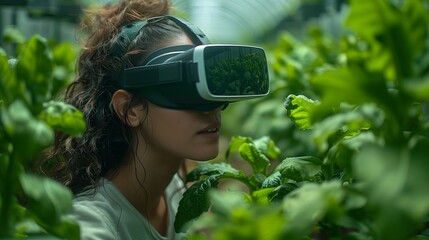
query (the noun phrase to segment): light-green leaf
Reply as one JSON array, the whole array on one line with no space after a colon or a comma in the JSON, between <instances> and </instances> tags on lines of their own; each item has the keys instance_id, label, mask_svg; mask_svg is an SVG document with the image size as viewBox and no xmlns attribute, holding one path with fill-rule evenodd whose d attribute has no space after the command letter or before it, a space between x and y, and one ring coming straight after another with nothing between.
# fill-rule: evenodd
<instances>
[{"instance_id":1,"label":"light-green leaf","mask_svg":"<svg viewBox=\"0 0 429 240\"><path fill-rule=\"evenodd\" d=\"M297 128L303 130L311 128L312 125L310 115L311 110L319 103L310 99L302 95L297 96L292 94L286 98L284 105L287 112L287 116L294 122Z\"/></svg>"},{"instance_id":2,"label":"light-green leaf","mask_svg":"<svg viewBox=\"0 0 429 240\"><path fill-rule=\"evenodd\" d=\"M276 146L274 142L270 137L266 136L265 136L258 139L253 140L253 142L258 150L260 151L271 160L276 159L281 153L280 149Z\"/></svg>"},{"instance_id":3,"label":"light-green leaf","mask_svg":"<svg viewBox=\"0 0 429 240\"><path fill-rule=\"evenodd\" d=\"M326 118L322 121L315 124L313 134L312 132L313 139L319 149L320 152L327 150L329 146L347 137L352 137L358 134L363 130L381 127L384 121L384 113L374 105L367 104L361 106L350 112L339 113Z\"/></svg>"},{"instance_id":4,"label":"light-green leaf","mask_svg":"<svg viewBox=\"0 0 429 240\"><path fill-rule=\"evenodd\" d=\"M36 35L29 39L29 41L25 44L18 57L18 62L16 67L17 79L26 83L27 87L31 94L32 100L32 104L36 110L40 107L42 103L50 99L52 88L52 77L54 66L52 53L46 41L47 40L40 36Z\"/></svg>"},{"instance_id":5,"label":"light-green leaf","mask_svg":"<svg viewBox=\"0 0 429 240\"><path fill-rule=\"evenodd\" d=\"M341 217L342 212L341 207L342 209L341 203L345 196L345 194L341 186L341 182L333 181L331 182L325 182L319 185L314 183L309 183L304 185L300 188L292 192L284 198L283 202L284 216L289 220L284 232L283 239L302 239L303 236L308 236L319 220L320 220L328 213L333 215L337 218Z\"/></svg>"},{"instance_id":6,"label":"light-green leaf","mask_svg":"<svg viewBox=\"0 0 429 240\"><path fill-rule=\"evenodd\" d=\"M84 133L86 126L85 120L82 113L74 107L70 105L63 102L57 101L50 101L43 104L44 109L42 111L37 117L45 122L54 129L58 130L64 133L75 137L80 136Z\"/></svg>"},{"instance_id":7,"label":"light-green leaf","mask_svg":"<svg viewBox=\"0 0 429 240\"><path fill-rule=\"evenodd\" d=\"M4 29L3 34L3 41L6 43L16 43L20 44L25 42L26 39L25 38L23 34L17 28L10 26L8 26Z\"/></svg>"},{"instance_id":8,"label":"light-green leaf","mask_svg":"<svg viewBox=\"0 0 429 240\"><path fill-rule=\"evenodd\" d=\"M6 55L0 54L0 101L3 101L3 104L10 104L14 95L19 95L15 93L19 90L14 87L15 83L15 72L14 72L12 67L10 66Z\"/></svg>"},{"instance_id":9,"label":"light-green leaf","mask_svg":"<svg viewBox=\"0 0 429 240\"><path fill-rule=\"evenodd\" d=\"M251 166L254 174L260 173L264 175L265 175L270 164L269 160L264 154L259 151L253 143L245 143L243 144L242 144L239 150L240 154L244 160L245 160L250 163Z\"/></svg>"},{"instance_id":10,"label":"light-green leaf","mask_svg":"<svg viewBox=\"0 0 429 240\"><path fill-rule=\"evenodd\" d=\"M237 136L233 136L230 141L228 148L226 152L226 158L228 158L230 154L234 153L239 151L239 147L240 148L242 144L247 143L253 142L252 141L252 139L248 137Z\"/></svg>"},{"instance_id":11,"label":"light-green leaf","mask_svg":"<svg viewBox=\"0 0 429 240\"><path fill-rule=\"evenodd\" d=\"M4 126L4 130L7 136L11 141L13 145L13 151L16 157L20 157L20 160L29 160L39 151L53 143L54 139L54 134L52 130L48 125L32 116L30 112L22 101L17 100L11 104L8 108L0 112L0 120Z\"/></svg>"},{"instance_id":12,"label":"light-green leaf","mask_svg":"<svg viewBox=\"0 0 429 240\"><path fill-rule=\"evenodd\" d=\"M427 152L429 148L429 141L426 139L414 140L418 142L415 147L411 148L404 146L385 146L369 145L362 149L355 157L352 162L355 177L361 184L361 188L363 192L368 198L368 205L373 209L378 209L374 214L374 224L377 228L380 239L403 239L417 231L420 223L425 221L429 212L429 191L426 183L429 182L429 176L426 171L429 169L429 163L427 160Z\"/></svg>"}]
</instances>

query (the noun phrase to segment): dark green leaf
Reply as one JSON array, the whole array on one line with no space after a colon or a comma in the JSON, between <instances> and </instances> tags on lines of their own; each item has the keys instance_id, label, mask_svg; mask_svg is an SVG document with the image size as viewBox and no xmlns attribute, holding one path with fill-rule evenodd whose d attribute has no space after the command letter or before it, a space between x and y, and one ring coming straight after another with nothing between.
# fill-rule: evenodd
<instances>
[{"instance_id":1,"label":"dark green leaf","mask_svg":"<svg viewBox=\"0 0 429 240\"><path fill-rule=\"evenodd\" d=\"M322 163L320 159L310 156L304 156L300 157L290 157L285 159L277 166L276 171L279 171L281 173L282 177L294 180L299 182L304 181L313 181L318 179L321 172L321 167Z\"/></svg>"},{"instance_id":2,"label":"dark green leaf","mask_svg":"<svg viewBox=\"0 0 429 240\"><path fill-rule=\"evenodd\" d=\"M235 176L238 177L242 175L244 176L244 173L234 168L229 164L225 163L204 163L199 165L190 172L187 176L187 182L197 181L200 177L204 176L219 175L223 176L221 175L227 174L231 176Z\"/></svg>"},{"instance_id":3,"label":"dark green leaf","mask_svg":"<svg viewBox=\"0 0 429 240\"><path fill-rule=\"evenodd\" d=\"M213 188L217 187L218 182L222 175L212 175L204 180L199 181L195 183L184 193L183 197L180 201L174 224L176 232L185 232L189 222L194 219L198 217L209 209L211 203L208 197L208 191Z\"/></svg>"},{"instance_id":4,"label":"dark green leaf","mask_svg":"<svg viewBox=\"0 0 429 240\"><path fill-rule=\"evenodd\" d=\"M283 178L280 172L276 171L273 173L265 179L261 186L261 188L266 188L277 187L281 185L282 185L284 179Z\"/></svg>"},{"instance_id":5,"label":"dark green leaf","mask_svg":"<svg viewBox=\"0 0 429 240\"><path fill-rule=\"evenodd\" d=\"M39 115L38 118L46 122L50 126L54 129L58 130L64 133L75 137L80 136L84 133L86 126L85 120L82 113L74 107L70 105L63 102L55 101L51 101L43 104L44 109L42 111Z\"/></svg>"},{"instance_id":6,"label":"dark green leaf","mask_svg":"<svg viewBox=\"0 0 429 240\"><path fill-rule=\"evenodd\" d=\"M289 182L283 184L275 188L268 196L271 202L273 202L282 201L286 195L298 188L302 185L293 181L289 181Z\"/></svg>"}]
</instances>

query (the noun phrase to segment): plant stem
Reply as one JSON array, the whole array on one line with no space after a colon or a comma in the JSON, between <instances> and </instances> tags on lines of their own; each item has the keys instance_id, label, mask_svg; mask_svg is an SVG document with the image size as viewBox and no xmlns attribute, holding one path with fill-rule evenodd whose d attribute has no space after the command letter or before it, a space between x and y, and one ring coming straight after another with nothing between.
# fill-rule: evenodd
<instances>
[{"instance_id":1,"label":"plant stem","mask_svg":"<svg viewBox=\"0 0 429 240\"><path fill-rule=\"evenodd\" d=\"M2 199L2 203L0 215L0 238L9 237L13 236L13 221L14 223L13 215L11 215L11 209L13 206L13 201L15 196L14 191L16 184L18 180L18 174L19 166L18 161L11 153L8 163L7 169L5 172L5 176L2 183L3 187L1 194Z\"/></svg>"}]
</instances>

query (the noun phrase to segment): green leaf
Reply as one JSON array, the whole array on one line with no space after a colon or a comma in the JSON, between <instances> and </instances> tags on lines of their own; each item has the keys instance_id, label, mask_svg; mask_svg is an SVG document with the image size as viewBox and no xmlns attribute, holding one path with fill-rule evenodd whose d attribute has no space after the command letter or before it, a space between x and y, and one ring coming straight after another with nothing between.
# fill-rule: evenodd
<instances>
[{"instance_id":1,"label":"green leaf","mask_svg":"<svg viewBox=\"0 0 429 240\"><path fill-rule=\"evenodd\" d=\"M245 197L245 193L244 192L234 191L222 191L215 189L209 191L209 197L212 203L211 211L223 217L228 217L235 209L244 207L248 205L249 204L246 199Z\"/></svg>"},{"instance_id":2,"label":"green leaf","mask_svg":"<svg viewBox=\"0 0 429 240\"><path fill-rule=\"evenodd\" d=\"M429 215L429 191L426 183L429 182L429 177L427 173L429 166L427 159L427 150L429 147L428 139L412 140L418 143L412 149L405 146L385 146L369 145L362 149L355 157L352 162L355 176L358 181L361 182L361 188L363 192L368 198L368 204L374 218L373 222L376 228L379 239L404 239L417 231L420 224Z\"/></svg>"},{"instance_id":3,"label":"green leaf","mask_svg":"<svg viewBox=\"0 0 429 240\"><path fill-rule=\"evenodd\" d=\"M40 223L47 226L52 226L60 224L62 215L69 213L72 209L72 193L67 188L51 179L34 175L23 173L20 177L21 186L27 201L27 209L35 215Z\"/></svg>"},{"instance_id":4,"label":"green leaf","mask_svg":"<svg viewBox=\"0 0 429 240\"><path fill-rule=\"evenodd\" d=\"M10 65L8 61L7 56L5 55L0 54L0 101L3 101L3 104L10 104L13 98L13 96L19 94L16 94L17 90L14 86L15 84L15 73L13 69Z\"/></svg>"},{"instance_id":5,"label":"green leaf","mask_svg":"<svg viewBox=\"0 0 429 240\"><path fill-rule=\"evenodd\" d=\"M366 60L367 65L369 70L384 72L387 78L391 80L397 77L406 79L412 76L412 64L416 56L421 54L422 50L425 46L428 34L429 15L427 11L427 7L421 0L409 0L405 1L401 9L395 7L387 1L352 1L350 14L345 24L368 41L372 48L370 58Z\"/></svg>"},{"instance_id":6,"label":"green leaf","mask_svg":"<svg viewBox=\"0 0 429 240\"><path fill-rule=\"evenodd\" d=\"M277 166L275 170L281 173L282 177L288 178L299 182L304 181L311 181L318 180L321 173L321 167L322 163L320 159L312 156L302 156L300 157L289 157L285 159Z\"/></svg>"},{"instance_id":7,"label":"green leaf","mask_svg":"<svg viewBox=\"0 0 429 240\"><path fill-rule=\"evenodd\" d=\"M217 175L222 176L226 174L230 176L240 178L240 176L245 176L244 173L234 168L229 164L225 163L204 163L199 165L190 172L187 176L187 182L197 181L200 177L205 176Z\"/></svg>"},{"instance_id":8,"label":"green leaf","mask_svg":"<svg viewBox=\"0 0 429 240\"><path fill-rule=\"evenodd\" d=\"M426 78L420 79L416 79L407 81L404 85L404 91L412 98L419 101L429 101L429 76L424 77Z\"/></svg>"},{"instance_id":9,"label":"green leaf","mask_svg":"<svg viewBox=\"0 0 429 240\"><path fill-rule=\"evenodd\" d=\"M55 66L53 74L53 84L52 95L55 95L69 84L74 76L75 70L75 62L77 55L76 47L70 43L64 42L54 46L52 49L53 55L53 59L55 63Z\"/></svg>"},{"instance_id":10,"label":"green leaf","mask_svg":"<svg viewBox=\"0 0 429 240\"><path fill-rule=\"evenodd\" d=\"M16 67L17 79L26 83L27 87L31 94L32 100L32 106L34 106L36 112L43 102L47 101L51 97L52 85L52 75L54 66L52 54L45 39L37 35L35 35L29 39L21 51L18 58L19 60Z\"/></svg>"},{"instance_id":11,"label":"green leaf","mask_svg":"<svg viewBox=\"0 0 429 240\"><path fill-rule=\"evenodd\" d=\"M336 181L326 182L319 185L312 183L306 184L286 196L283 201L284 216L288 219L285 231L284 239L302 239L303 236L309 236L312 230L321 219L328 215L332 218L339 219L343 214L341 203L344 198L345 194L341 186L341 182Z\"/></svg>"},{"instance_id":12,"label":"green leaf","mask_svg":"<svg viewBox=\"0 0 429 240\"><path fill-rule=\"evenodd\" d=\"M253 142L257 149L270 159L276 159L281 153L280 149L276 146L274 142L270 137L266 136L253 140Z\"/></svg>"},{"instance_id":13,"label":"green leaf","mask_svg":"<svg viewBox=\"0 0 429 240\"><path fill-rule=\"evenodd\" d=\"M256 203L264 205L268 204L271 202L269 197L272 192L273 192L274 188L264 188L252 192L251 197L252 195L252 200L255 204Z\"/></svg>"},{"instance_id":14,"label":"green leaf","mask_svg":"<svg viewBox=\"0 0 429 240\"><path fill-rule=\"evenodd\" d=\"M299 188L302 184L294 181L289 181L277 187L271 192L269 196L268 196L271 202L275 202L282 201L286 195L295 190Z\"/></svg>"},{"instance_id":15,"label":"green leaf","mask_svg":"<svg viewBox=\"0 0 429 240\"><path fill-rule=\"evenodd\" d=\"M269 176L265 179L261 186L261 188L266 188L277 187L281 185L282 185L284 179L279 171L275 171Z\"/></svg>"},{"instance_id":16,"label":"green leaf","mask_svg":"<svg viewBox=\"0 0 429 240\"><path fill-rule=\"evenodd\" d=\"M54 129L58 130L66 134L76 137L80 136L84 133L86 126L85 120L81 112L71 105L58 101L50 101L43 104L44 109L42 111L37 117L45 122Z\"/></svg>"},{"instance_id":17,"label":"green leaf","mask_svg":"<svg viewBox=\"0 0 429 240\"><path fill-rule=\"evenodd\" d=\"M42 121L38 120L32 116L30 112L22 101L17 100L11 104L8 108L0 112L0 119L4 127L5 133L12 143L13 145L13 153L22 160L29 160L37 153L44 148L52 144L54 140L54 134L51 128Z\"/></svg>"},{"instance_id":18,"label":"green leaf","mask_svg":"<svg viewBox=\"0 0 429 240\"><path fill-rule=\"evenodd\" d=\"M317 122L318 115L324 115L332 113L332 108L337 108L342 104L347 103L353 105L359 105L367 103L372 103L391 108L394 102L387 89L385 80L381 76L368 72L364 69L355 66L351 66L347 68L341 68L334 70L326 71L321 74L316 76L312 79L312 83L315 88L320 91L322 99L320 104L312 112L311 117L313 122Z\"/></svg>"},{"instance_id":19,"label":"green leaf","mask_svg":"<svg viewBox=\"0 0 429 240\"><path fill-rule=\"evenodd\" d=\"M270 162L268 158L262 153L258 150L254 144L250 143L243 143L239 149L240 154L244 160L248 161L252 167L254 175L255 174L260 173L264 175L265 175L270 164Z\"/></svg>"},{"instance_id":20,"label":"green leaf","mask_svg":"<svg viewBox=\"0 0 429 240\"><path fill-rule=\"evenodd\" d=\"M218 182L222 175L218 174L219 175L212 175L204 180L199 181L195 183L188 189L187 189L179 203L178 212L177 212L174 224L175 230L177 232L185 232L189 226L189 222L194 219L198 217L209 209L211 203L208 197L208 191L213 188L217 188Z\"/></svg>"},{"instance_id":21,"label":"green leaf","mask_svg":"<svg viewBox=\"0 0 429 240\"><path fill-rule=\"evenodd\" d=\"M312 126L310 117L310 113L313 108L319 103L312 100L302 95L297 96L292 94L286 98L284 105L287 111L287 116L294 122L296 127L301 130L309 129Z\"/></svg>"},{"instance_id":22,"label":"green leaf","mask_svg":"<svg viewBox=\"0 0 429 240\"><path fill-rule=\"evenodd\" d=\"M405 27L409 37L412 48L411 48L413 56L419 55L425 46L426 41L428 36L429 29L428 28L429 20L429 16L427 6L420 0L406 0L402 8L402 12L404 20L403 23Z\"/></svg>"},{"instance_id":23,"label":"green leaf","mask_svg":"<svg viewBox=\"0 0 429 240\"><path fill-rule=\"evenodd\" d=\"M41 224L49 233L61 238L62 239L74 240L78 240L81 239L80 236L80 231L79 224L73 219L67 216L62 216L59 223L58 223L54 225L45 225Z\"/></svg>"},{"instance_id":24,"label":"green leaf","mask_svg":"<svg viewBox=\"0 0 429 240\"><path fill-rule=\"evenodd\" d=\"M25 38L23 34L16 28L11 26L8 26L4 29L3 34L3 41L6 43L16 43L20 44L25 42L26 39Z\"/></svg>"},{"instance_id":25,"label":"green leaf","mask_svg":"<svg viewBox=\"0 0 429 240\"><path fill-rule=\"evenodd\" d=\"M245 143L249 143L252 142L252 139L248 137L236 136L234 136L232 137L227 150L226 153L226 158L228 158L231 153L233 153L238 152L241 145Z\"/></svg>"},{"instance_id":26,"label":"green leaf","mask_svg":"<svg viewBox=\"0 0 429 240\"><path fill-rule=\"evenodd\" d=\"M361 106L350 112L338 113L327 118L322 121L315 124L313 133L312 134L314 140L320 151L323 152L329 148L330 146L343 139L355 136L363 130L367 130L371 128L375 129L381 127L384 121L384 113L374 105L367 104Z\"/></svg>"}]
</instances>

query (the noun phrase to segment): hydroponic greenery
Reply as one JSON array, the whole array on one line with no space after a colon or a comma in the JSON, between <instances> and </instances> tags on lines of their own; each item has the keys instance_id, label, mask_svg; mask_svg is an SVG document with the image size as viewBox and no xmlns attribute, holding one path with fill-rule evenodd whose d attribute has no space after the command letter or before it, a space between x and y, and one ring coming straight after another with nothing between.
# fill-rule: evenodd
<instances>
[{"instance_id":1,"label":"hydroponic greenery","mask_svg":"<svg viewBox=\"0 0 429 240\"><path fill-rule=\"evenodd\" d=\"M43 149L53 144L54 138L54 129L77 137L86 129L82 114L73 107L58 100L53 100L69 81L73 74L75 55L75 48L71 44L65 43L58 44L51 42L40 36L36 35L27 40L17 32L10 29L5 32L4 40L16 46L16 51L8 55L0 47L0 197L0 238L13 239L18 238L41 237L47 239L55 236L68 239L79 239L79 229L77 223L66 216L72 209L72 195L70 191L60 184L48 178L35 174L32 168Z\"/></svg>"},{"instance_id":2,"label":"hydroponic greenery","mask_svg":"<svg viewBox=\"0 0 429 240\"><path fill-rule=\"evenodd\" d=\"M186 192L180 204L175 224L177 230L189 232L188 239L396 239L429 239L429 157L429 112L429 39L428 35L429 19L428 0L411 0L390 2L386 0L352 0L344 25L347 31L339 42L333 42L317 29L311 29L310 39L305 42L301 42L287 35L282 36L280 42L273 51L272 68L275 80L271 97L257 103L254 116L245 115L248 121L254 121L255 132L274 127L277 132L271 136L254 139L247 137L233 137L227 153L227 159L236 151L252 170L235 168L229 162L201 164L188 175L188 182L195 182ZM288 147L286 139L280 146L276 142L289 137L298 139L302 147L298 151ZM231 181L241 182L244 187L232 187ZM219 187L225 179L229 179L226 186Z\"/></svg>"}]
</instances>

